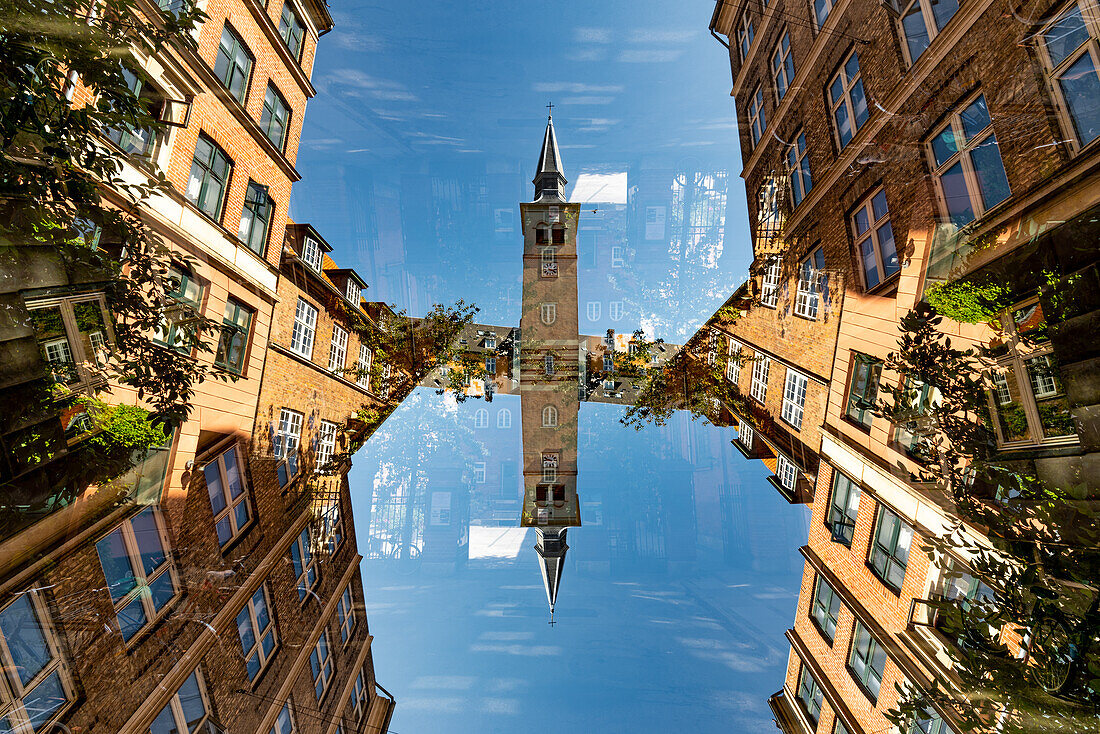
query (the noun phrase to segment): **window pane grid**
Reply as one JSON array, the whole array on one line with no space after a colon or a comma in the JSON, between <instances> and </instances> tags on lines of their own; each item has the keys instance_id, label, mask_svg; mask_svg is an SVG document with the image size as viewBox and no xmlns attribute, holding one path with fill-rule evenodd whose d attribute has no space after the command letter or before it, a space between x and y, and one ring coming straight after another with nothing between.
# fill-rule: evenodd
<instances>
[{"instance_id":1,"label":"window pane grid","mask_svg":"<svg viewBox=\"0 0 1100 734\"><path fill-rule=\"evenodd\" d=\"M249 679L253 680L275 651L277 640L276 630L268 606L265 585L261 586L246 603L236 619L239 637L246 662L246 669Z\"/></svg>"},{"instance_id":2,"label":"window pane grid","mask_svg":"<svg viewBox=\"0 0 1100 734\"><path fill-rule=\"evenodd\" d=\"M742 346L740 342L730 339L727 346L728 360L726 370L726 379L736 384L739 380L741 367L740 356Z\"/></svg>"},{"instance_id":3,"label":"window pane grid","mask_svg":"<svg viewBox=\"0 0 1100 734\"><path fill-rule=\"evenodd\" d=\"M214 518L215 529L219 544L223 547L242 532L250 520L250 509L244 475L241 470L240 455L235 445L208 463L203 469Z\"/></svg>"},{"instance_id":4,"label":"window pane grid","mask_svg":"<svg viewBox=\"0 0 1100 734\"><path fill-rule=\"evenodd\" d=\"M789 369L788 368L786 377L781 415L784 420L797 429L801 428L803 418L808 380L806 376Z\"/></svg>"},{"instance_id":5,"label":"window pane grid","mask_svg":"<svg viewBox=\"0 0 1100 734\"><path fill-rule=\"evenodd\" d=\"M901 270L896 249L884 190L880 189L865 201L852 216L852 222L856 251L860 257L865 288L872 289Z\"/></svg>"},{"instance_id":6,"label":"window pane grid","mask_svg":"<svg viewBox=\"0 0 1100 734\"><path fill-rule=\"evenodd\" d=\"M753 398L763 404L766 399L767 385L768 375L770 367L770 358L766 357L758 357L754 363L752 377L751 388L750 392Z\"/></svg>"},{"instance_id":7,"label":"window pane grid","mask_svg":"<svg viewBox=\"0 0 1100 734\"><path fill-rule=\"evenodd\" d=\"M778 301L778 296L781 268L781 260L778 256L768 261L765 269L762 282L761 293L761 304L770 308L776 308Z\"/></svg>"},{"instance_id":8,"label":"window pane grid","mask_svg":"<svg viewBox=\"0 0 1100 734\"><path fill-rule=\"evenodd\" d=\"M360 344L358 361L357 364L359 372L357 378L357 384L365 389L370 389L371 377L371 368L373 357L373 352L366 344Z\"/></svg>"},{"instance_id":9,"label":"window pane grid","mask_svg":"<svg viewBox=\"0 0 1100 734\"><path fill-rule=\"evenodd\" d=\"M873 701L877 701L883 677L886 659L886 653L858 619L855 624L851 654L849 658L849 668L853 675Z\"/></svg>"},{"instance_id":10,"label":"window pane grid","mask_svg":"<svg viewBox=\"0 0 1100 734\"><path fill-rule=\"evenodd\" d=\"M806 666L803 664L800 674L797 697L804 711L815 726L819 718L823 700L823 693Z\"/></svg>"},{"instance_id":11,"label":"window pane grid","mask_svg":"<svg viewBox=\"0 0 1100 734\"><path fill-rule=\"evenodd\" d=\"M239 102L244 104L252 66L252 57L243 44L239 37L226 25L223 29L215 62L215 72L220 80Z\"/></svg>"},{"instance_id":12,"label":"window pane grid","mask_svg":"<svg viewBox=\"0 0 1100 734\"><path fill-rule=\"evenodd\" d=\"M300 60L305 32L304 26L291 6L289 2L285 2L283 7L279 24L279 32L295 60Z\"/></svg>"},{"instance_id":13,"label":"window pane grid","mask_svg":"<svg viewBox=\"0 0 1100 734\"><path fill-rule=\"evenodd\" d=\"M166 547L158 510L148 508L129 519L95 544L115 611L120 633L127 642L148 625L160 617L178 594L178 585L171 557Z\"/></svg>"},{"instance_id":14,"label":"window pane grid","mask_svg":"<svg viewBox=\"0 0 1100 734\"><path fill-rule=\"evenodd\" d=\"M311 358L315 333L318 310L303 299L299 298L297 305L290 347L292 351L307 359Z\"/></svg>"},{"instance_id":15,"label":"window pane grid","mask_svg":"<svg viewBox=\"0 0 1100 734\"><path fill-rule=\"evenodd\" d=\"M336 440L336 436L338 425L334 422L325 420L321 420L317 432L317 445L315 463L315 471L320 471L324 469L331 459L335 450Z\"/></svg>"},{"instance_id":16,"label":"window pane grid","mask_svg":"<svg viewBox=\"0 0 1100 734\"><path fill-rule=\"evenodd\" d=\"M763 107L763 95L762 88L758 87L752 97L749 107L748 117L752 144L756 146L760 141L766 128L766 122Z\"/></svg>"},{"instance_id":17,"label":"window pane grid","mask_svg":"<svg viewBox=\"0 0 1100 734\"><path fill-rule=\"evenodd\" d=\"M310 662L316 694L318 701L322 700L333 677L333 664L328 643L328 631L323 630L310 656Z\"/></svg>"},{"instance_id":18,"label":"window pane grid","mask_svg":"<svg viewBox=\"0 0 1100 734\"><path fill-rule=\"evenodd\" d=\"M317 272L321 272L322 259L322 255L320 247L316 241L311 238L307 237L303 240L301 259L308 265Z\"/></svg>"},{"instance_id":19,"label":"window pane grid","mask_svg":"<svg viewBox=\"0 0 1100 734\"><path fill-rule=\"evenodd\" d=\"M310 528L306 526L291 545L291 557L296 579L296 586L300 602L304 601L312 592L319 579L317 568L317 558L313 551L311 542L312 538Z\"/></svg>"},{"instance_id":20,"label":"window pane grid","mask_svg":"<svg viewBox=\"0 0 1100 734\"><path fill-rule=\"evenodd\" d=\"M839 597L823 577L818 576L815 588L811 612L812 617L830 642L834 639L836 630L841 602Z\"/></svg>"},{"instance_id":21,"label":"window pane grid","mask_svg":"<svg viewBox=\"0 0 1100 734\"><path fill-rule=\"evenodd\" d=\"M262 257L266 249L272 218L274 205L268 194L268 188L250 180L246 193L238 235L238 239L254 252Z\"/></svg>"},{"instance_id":22,"label":"window pane grid","mask_svg":"<svg viewBox=\"0 0 1100 734\"><path fill-rule=\"evenodd\" d=\"M870 563L877 576L889 587L899 591L903 583L912 533L912 529L895 514L883 506L879 507L875 536L871 549Z\"/></svg>"},{"instance_id":23,"label":"window pane grid","mask_svg":"<svg viewBox=\"0 0 1100 734\"><path fill-rule=\"evenodd\" d=\"M207 216L215 220L220 219L232 165L228 157L211 139L204 135L200 135L197 142L185 197Z\"/></svg>"},{"instance_id":24,"label":"window pane grid","mask_svg":"<svg viewBox=\"0 0 1100 734\"><path fill-rule=\"evenodd\" d=\"M20 594L6 607L0 610L0 663L3 669L0 675L7 684L9 695L0 695L0 724L6 724L12 731L18 731L20 726L28 725L36 730L43 730L67 705L74 696L62 663L61 654L44 605L37 590L33 588Z\"/></svg>"},{"instance_id":25,"label":"window pane grid","mask_svg":"<svg viewBox=\"0 0 1100 734\"><path fill-rule=\"evenodd\" d=\"M334 372L343 370L346 362L348 332L339 326L334 325L330 351L328 369Z\"/></svg>"},{"instance_id":26,"label":"window pane grid","mask_svg":"<svg viewBox=\"0 0 1100 734\"><path fill-rule=\"evenodd\" d=\"M791 52L788 32L784 32L773 54L772 61L772 72L778 102L782 100L794 79L795 73L795 66L793 56Z\"/></svg>"},{"instance_id":27,"label":"window pane grid","mask_svg":"<svg viewBox=\"0 0 1100 734\"><path fill-rule=\"evenodd\" d=\"M829 97L832 108L836 134L841 148L845 147L868 118L869 113L863 87L857 53L853 52L830 82Z\"/></svg>"},{"instance_id":28,"label":"window pane grid","mask_svg":"<svg viewBox=\"0 0 1100 734\"><path fill-rule=\"evenodd\" d=\"M961 111L952 114L947 124L934 136L929 145L934 172L948 221L958 227L963 227L984 215L986 211L1008 198L1010 190L984 95L979 95Z\"/></svg>"},{"instance_id":29,"label":"window pane grid","mask_svg":"<svg viewBox=\"0 0 1100 734\"><path fill-rule=\"evenodd\" d=\"M342 643L346 643L351 637L356 621L351 585L349 584L342 594L338 607L338 618L341 640Z\"/></svg>"},{"instance_id":30,"label":"window pane grid","mask_svg":"<svg viewBox=\"0 0 1100 734\"><path fill-rule=\"evenodd\" d=\"M800 131L794 142L787 150L787 168L790 175L791 192L794 206L797 207L811 190L813 185L806 145L805 134Z\"/></svg>"},{"instance_id":31,"label":"window pane grid","mask_svg":"<svg viewBox=\"0 0 1100 734\"><path fill-rule=\"evenodd\" d=\"M860 488L845 475L838 471L834 471L832 493L827 521L834 541L850 545L854 535L861 492Z\"/></svg>"}]
</instances>

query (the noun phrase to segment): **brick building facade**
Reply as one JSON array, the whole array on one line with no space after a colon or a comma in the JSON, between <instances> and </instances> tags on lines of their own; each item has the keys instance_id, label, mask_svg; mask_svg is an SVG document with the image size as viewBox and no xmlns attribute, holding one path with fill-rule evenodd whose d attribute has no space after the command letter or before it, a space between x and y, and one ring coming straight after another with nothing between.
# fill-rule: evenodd
<instances>
[{"instance_id":1,"label":"brick building facade","mask_svg":"<svg viewBox=\"0 0 1100 734\"><path fill-rule=\"evenodd\" d=\"M1003 285L1002 309L993 324L944 321L941 328L959 344L1000 344L1001 370L988 397L1001 461L1031 467L1043 481L1097 486L1094 421L1096 352L1080 335L1095 334L1095 302L1085 294L1096 283L1095 212L1098 203L1096 97L1097 6L1091 2L847 2L843 0L721 0L712 15L711 32L727 37L754 244L752 278L728 303L745 312L729 326L720 312L707 324L747 349L808 373L801 441L815 455L809 539L801 550L806 562L784 687L769 700L778 724L785 732L860 733L895 730L883 715L898 701L894 683L908 683L919 690L954 681L948 650L955 642L939 632L927 599L972 600L990 592L959 555L937 568L921 549L924 539L942 536L960 518L934 485L922 482L911 428L871 414L881 384L908 385L924 400L936 399L881 366L900 338L899 320L935 287L962 282ZM789 433L770 373L767 395L751 416L737 415L748 456L775 461L775 425ZM930 709L910 726L924 732L961 731L949 710ZM806 295L817 291L822 319L806 324ZM1042 313L1054 314L1054 292L1074 305L1049 325ZM987 546L979 527L963 525L967 539ZM737 378L751 390L745 374L755 362L744 362ZM691 343L709 344L706 328Z\"/></svg>"}]
</instances>

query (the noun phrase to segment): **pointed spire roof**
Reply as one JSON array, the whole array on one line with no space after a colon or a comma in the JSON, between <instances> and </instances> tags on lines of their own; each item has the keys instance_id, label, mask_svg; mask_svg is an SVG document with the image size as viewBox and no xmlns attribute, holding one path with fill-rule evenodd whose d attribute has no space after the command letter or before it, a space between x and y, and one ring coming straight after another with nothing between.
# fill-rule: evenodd
<instances>
[{"instance_id":1,"label":"pointed spire roof","mask_svg":"<svg viewBox=\"0 0 1100 734\"><path fill-rule=\"evenodd\" d=\"M548 120L537 168L533 182L535 186L535 201L556 201L565 202L564 187L567 182L565 177L551 114Z\"/></svg>"},{"instance_id":2,"label":"pointed spire roof","mask_svg":"<svg viewBox=\"0 0 1100 734\"><path fill-rule=\"evenodd\" d=\"M548 529L536 528L537 542L535 549L539 556L540 567L552 619L564 566L564 558L569 547L566 542L567 529L563 528Z\"/></svg>"}]
</instances>

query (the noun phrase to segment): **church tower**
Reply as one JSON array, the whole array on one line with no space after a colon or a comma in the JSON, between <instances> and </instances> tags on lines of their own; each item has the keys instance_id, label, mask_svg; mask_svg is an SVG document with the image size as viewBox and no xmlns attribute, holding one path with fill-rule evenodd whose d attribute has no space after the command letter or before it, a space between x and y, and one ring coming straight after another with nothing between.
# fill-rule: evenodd
<instances>
[{"instance_id":1,"label":"church tower","mask_svg":"<svg viewBox=\"0 0 1100 734\"><path fill-rule=\"evenodd\" d=\"M576 492L577 442L580 377L580 350L577 279L577 232L581 205L565 201L565 177L552 120L549 116L534 180L534 201L520 204L523 233L523 290L520 329L520 388L522 421L524 496L521 526L537 528L537 551L552 616L567 549L566 528L581 526L579 499Z\"/></svg>"}]
</instances>

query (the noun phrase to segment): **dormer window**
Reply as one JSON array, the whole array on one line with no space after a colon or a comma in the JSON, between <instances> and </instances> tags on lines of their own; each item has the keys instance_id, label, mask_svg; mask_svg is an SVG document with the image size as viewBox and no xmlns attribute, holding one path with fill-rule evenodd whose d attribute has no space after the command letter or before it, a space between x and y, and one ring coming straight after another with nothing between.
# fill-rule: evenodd
<instances>
[{"instance_id":1,"label":"dormer window","mask_svg":"<svg viewBox=\"0 0 1100 734\"><path fill-rule=\"evenodd\" d=\"M361 290L358 284L353 280L349 278L346 288L346 292L345 292L347 299L357 306L359 305L361 298Z\"/></svg>"},{"instance_id":2,"label":"dormer window","mask_svg":"<svg viewBox=\"0 0 1100 734\"><path fill-rule=\"evenodd\" d=\"M321 249L317 241L307 236L303 241L301 252L301 259L311 268L317 272L321 271L322 260Z\"/></svg>"}]
</instances>

